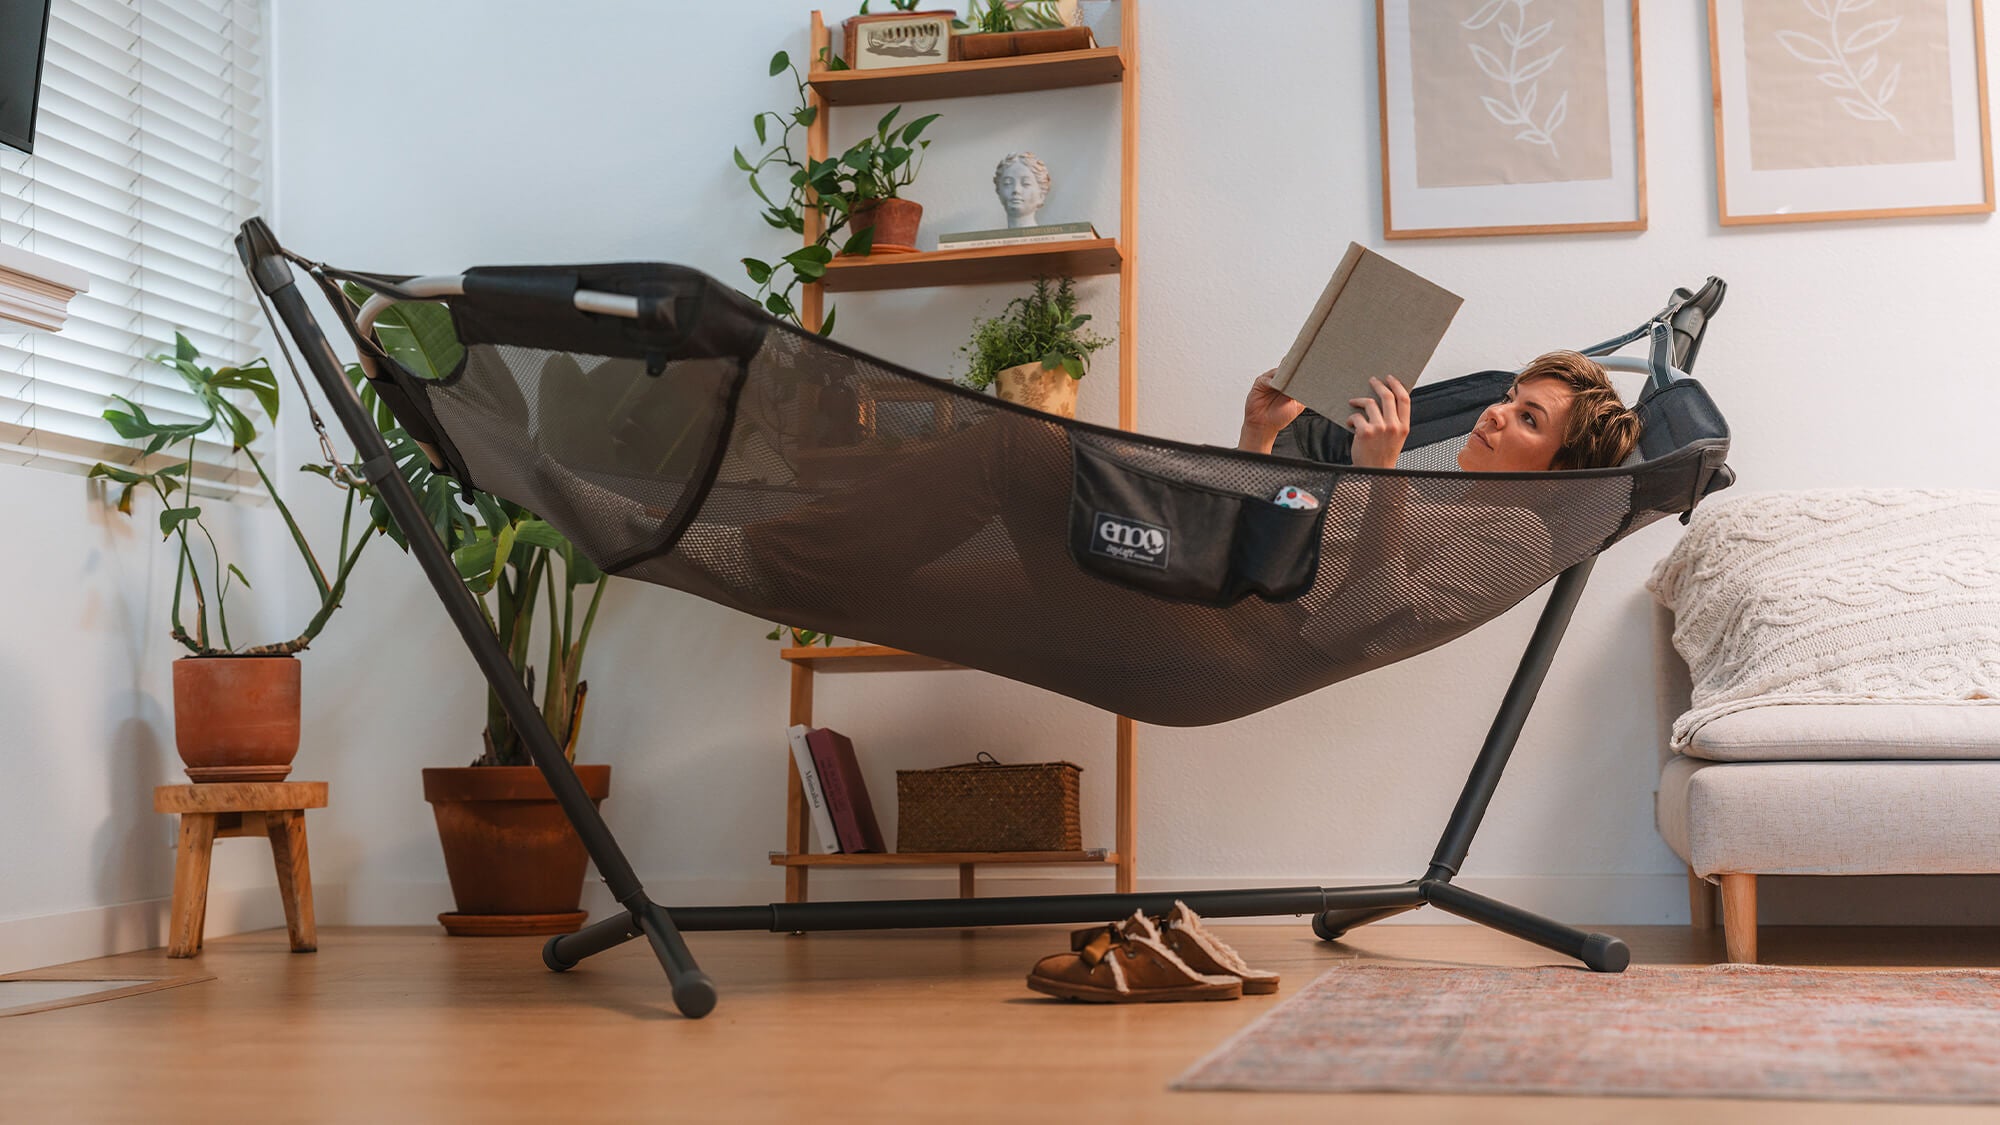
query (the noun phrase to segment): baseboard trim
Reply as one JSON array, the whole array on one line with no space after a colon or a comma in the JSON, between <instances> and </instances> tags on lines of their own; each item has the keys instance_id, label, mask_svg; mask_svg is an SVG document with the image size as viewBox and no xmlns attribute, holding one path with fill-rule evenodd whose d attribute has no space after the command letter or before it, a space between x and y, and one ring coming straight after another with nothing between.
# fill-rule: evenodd
<instances>
[{"instance_id":1,"label":"baseboard trim","mask_svg":"<svg viewBox=\"0 0 2000 1125\"><path fill-rule=\"evenodd\" d=\"M161 947L165 945L171 906L170 899L161 898L0 922L0 974ZM285 925L282 905L273 885L235 889L210 888L204 934L207 939Z\"/></svg>"}]
</instances>

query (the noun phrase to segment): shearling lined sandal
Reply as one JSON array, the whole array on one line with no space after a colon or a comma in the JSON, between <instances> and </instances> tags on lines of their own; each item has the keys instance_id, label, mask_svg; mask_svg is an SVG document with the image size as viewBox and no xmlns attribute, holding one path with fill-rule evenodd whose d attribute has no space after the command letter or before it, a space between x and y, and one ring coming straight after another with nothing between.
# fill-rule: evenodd
<instances>
[{"instance_id":1,"label":"shearling lined sandal","mask_svg":"<svg viewBox=\"0 0 2000 1125\"><path fill-rule=\"evenodd\" d=\"M1109 1003L1239 999L1244 983L1233 975L1208 975L1197 971L1162 943L1158 929L1140 912L1113 927L1103 927L1076 952L1055 954L1041 959L1026 978L1029 989L1060 998Z\"/></svg>"},{"instance_id":2,"label":"shearling lined sandal","mask_svg":"<svg viewBox=\"0 0 2000 1125\"><path fill-rule=\"evenodd\" d=\"M1241 980L1244 995L1275 994L1281 977L1275 972L1251 968L1230 946L1205 929L1194 911L1177 899L1172 909L1164 918L1147 920L1158 933L1163 944L1196 971L1206 975L1229 975ZM1114 935L1130 921L1074 931L1072 935L1072 949L1082 949L1097 936L1108 932Z\"/></svg>"}]
</instances>

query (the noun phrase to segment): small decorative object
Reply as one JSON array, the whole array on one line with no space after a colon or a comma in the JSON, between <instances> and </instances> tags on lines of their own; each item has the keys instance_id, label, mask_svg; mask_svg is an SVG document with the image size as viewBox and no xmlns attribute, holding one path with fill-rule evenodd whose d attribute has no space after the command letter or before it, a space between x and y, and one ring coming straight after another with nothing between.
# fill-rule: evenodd
<instances>
[{"instance_id":1,"label":"small decorative object","mask_svg":"<svg viewBox=\"0 0 2000 1125\"><path fill-rule=\"evenodd\" d=\"M946 63L951 57L952 24L957 14L953 10L919 12L905 11L850 17L843 25L844 59L850 68L858 70L881 69Z\"/></svg>"},{"instance_id":2,"label":"small decorative object","mask_svg":"<svg viewBox=\"0 0 2000 1125\"><path fill-rule=\"evenodd\" d=\"M1272 502L1280 507L1298 510L1313 510L1320 506L1316 497L1304 488L1293 485L1287 485L1278 490Z\"/></svg>"},{"instance_id":3,"label":"small decorative object","mask_svg":"<svg viewBox=\"0 0 2000 1125\"><path fill-rule=\"evenodd\" d=\"M1007 228L1023 228L1037 226L1036 216L1046 202L1052 185L1051 177L1044 162L1032 152L1008 153L997 166L994 176L995 189L1007 218Z\"/></svg>"},{"instance_id":4,"label":"small decorative object","mask_svg":"<svg viewBox=\"0 0 2000 1125\"><path fill-rule=\"evenodd\" d=\"M1646 229L1643 127L1636 0L1456 0L1444 3L1377 0L1385 235L1386 239Z\"/></svg>"},{"instance_id":5,"label":"small decorative object","mask_svg":"<svg viewBox=\"0 0 2000 1125\"><path fill-rule=\"evenodd\" d=\"M1980 0L1934 0L1876 5L1864 0L1709 0L1711 72L1714 77L1719 222L1731 225L1993 212L1995 208Z\"/></svg>"},{"instance_id":6,"label":"small decorative object","mask_svg":"<svg viewBox=\"0 0 2000 1125\"><path fill-rule=\"evenodd\" d=\"M1083 328L1091 316L1078 313L1073 280L1065 277L1053 285L1045 278L1036 280L1032 294L1011 300L1000 316L979 321L961 353L968 356L968 370L961 382L976 391L994 387L1002 399L1065 417L1074 417L1078 381L1086 374L1088 355L1112 342Z\"/></svg>"},{"instance_id":7,"label":"small decorative object","mask_svg":"<svg viewBox=\"0 0 2000 1125\"><path fill-rule=\"evenodd\" d=\"M971 0L963 31L951 41L955 58L969 60L1087 49L1096 45L1090 28L1077 25L1079 17L1074 0Z\"/></svg>"},{"instance_id":8,"label":"small decorative object","mask_svg":"<svg viewBox=\"0 0 2000 1125\"><path fill-rule=\"evenodd\" d=\"M935 852L1081 851L1079 783L1081 768L1068 762L1003 765L989 753L980 753L976 762L935 769L897 771L898 809L897 851L914 853Z\"/></svg>"}]
</instances>

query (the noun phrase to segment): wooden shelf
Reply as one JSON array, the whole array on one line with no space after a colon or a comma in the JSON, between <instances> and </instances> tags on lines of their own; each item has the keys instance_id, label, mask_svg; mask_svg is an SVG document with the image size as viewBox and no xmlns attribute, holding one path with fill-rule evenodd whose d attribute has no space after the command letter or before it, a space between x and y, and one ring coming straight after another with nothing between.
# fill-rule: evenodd
<instances>
[{"instance_id":1,"label":"wooden shelf","mask_svg":"<svg viewBox=\"0 0 2000 1125\"><path fill-rule=\"evenodd\" d=\"M1123 259L1115 239L1103 238L1069 242L837 258L829 263L821 283L827 293L1025 281L1044 276L1089 276L1119 273Z\"/></svg>"},{"instance_id":2,"label":"wooden shelf","mask_svg":"<svg viewBox=\"0 0 2000 1125\"><path fill-rule=\"evenodd\" d=\"M785 647L780 654L785 661L822 673L952 670L964 670L961 666L937 659L885 646L870 645Z\"/></svg>"},{"instance_id":3,"label":"wooden shelf","mask_svg":"<svg viewBox=\"0 0 2000 1125\"><path fill-rule=\"evenodd\" d=\"M873 70L832 71L814 67L809 76L810 85L828 106L846 106L1025 92L1121 82L1127 66L1119 47L1099 47L1085 50Z\"/></svg>"},{"instance_id":4,"label":"wooden shelf","mask_svg":"<svg viewBox=\"0 0 2000 1125\"><path fill-rule=\"evenodd\" d=\"M1120 858L1114 853L1098 850L1074 852L970 852L946 853L770 854L771 865L789 867L809 867L820 866L845 867L934 866L978 864L1117 864Z\"/></svg>"}]
</instances>

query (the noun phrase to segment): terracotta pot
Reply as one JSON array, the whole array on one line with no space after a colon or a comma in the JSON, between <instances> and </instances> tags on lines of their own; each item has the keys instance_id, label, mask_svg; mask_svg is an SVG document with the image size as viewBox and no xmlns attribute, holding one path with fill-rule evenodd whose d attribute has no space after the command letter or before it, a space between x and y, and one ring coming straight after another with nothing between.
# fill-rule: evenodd
<instances>
[{"instance_id":1,"label":"terracotta pot","mask_svg":"<svg viewBox=\"0 0 2000 1125\"><path fill-rule=\"evenodd\" d=\"M997 395L1004 400L1067 418L1075 418L1079 379L1072 378L1064 368L1045 369L1038 360L1001 370L996 374L995 387Z\"/></svg>"},{"instance_id":2,"label":"terracotta pot","mask_svg":"<svg viewBox=\"0 0 2000 1125\"><path fill-rule=\"evenodd\" d=\"M288 775L300 741L301 674L299 662L292 655L182 657L172 665L176 745L190 779L196 782L279 782Z\"/></svg>"},{"instance_id":3,"label":"terracotta pot","mask_svg":"<svg viewBox=\"0 0 2000 1125\"><path fill-rule=\"evenodd\" d=\"M884 198L857 206L851 214L852 234L870 227L876 228L870 254L914 253L917 232L923 210L921 204L901 198Z\"/></svg>"},{"instance_id":4,"label":"terracotta pot","mask_svg":"<svg viewBox=\"0 0 2000 1125\"><path fill-rule=\"evenodd\" d=\"M1088 49L1095 45L1091 30L1085 27L1058 28L996 33L969 33L955 36L952 41L954 52L959 60L967 60Z\"/></svg>"},{"instance_id":5,"label":"terracotta pot","mask_svg":"<svg viewBox=\"0 0 2000 1125\"><path fill-rule=\"evenodd\" d=\"M538 769L532 766L488 767L427 768L422 771L424 798L432 804L457 911L438 916L448 932L457 935L563 934L580 928L587 914L579 908L588 855ZM608 795L611 768L607 765L575 766L580 782L595 805Z\"/></svg>"}]
</instances>

